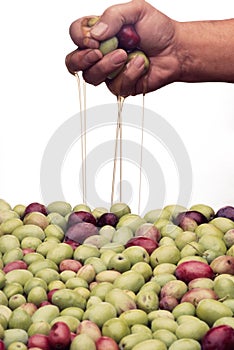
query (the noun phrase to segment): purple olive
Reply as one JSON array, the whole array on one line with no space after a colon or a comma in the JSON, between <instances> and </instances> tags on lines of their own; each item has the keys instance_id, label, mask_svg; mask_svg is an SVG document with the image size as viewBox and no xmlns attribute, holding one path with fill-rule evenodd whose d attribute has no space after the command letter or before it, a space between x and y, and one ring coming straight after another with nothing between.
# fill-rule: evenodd
<instances>
[{"instance_id":1,"label":"purple olive","mask_svg":"<svg viewBox=\"0 0 234 350\"><path fill-rule=\"evenodd\" d=\"M139 246L143 247L150 255L158 246L158 244L156 241L149 237L145 236L137 236L128 240L126 244L125 245L126 248L132 246Z\"/></svg>"},{"instance_id":2,"label":"purple olive","mask_svg":"<svg viewBox=\"0 0 234 350\"><path fill-rule=\"evenodd\" d=\"M195 221L197 224L198 225L205 223L207 223L208 220L207 219L203 214L197 211L185 211L187 212L182 212L178 214L174 220L174 224L178 226L180 226L183 221L184 218L188 218Z\"/></svg>"},{"instance_id":3,"label":"purple olive","mask_svg":"<svg viewBox=\"0 0 234 350\"><path fill-rule=\"evenodd\" d=\"M227 325L221 325L212 328L208 331L202 339L201 346L202 344L202 350L230 350L234 349L234 329L231 327Z\"/></svg>"},{"instance_id":4,"label":"purple olive","mask_svg":"<svg viewBox=\"0 0 234 350\"><path fill-rule=\"evenodd\" d=\"M138 45L140 41L140 38L135 29L133 25L129 24L127 24L123 26L122 27L118 33L117 36L119 43L119 47L126 50L131 50L137 48Z\"/></svg>"},{"instance_id":5,"label":"purple olive","mask_svg":"<svg viewBox=\"0 0 234 350\"><path fill-rule=\"evenodd\" d=\"M71 240L80 244L82 244L86 238L91 237L89 236L97 235L98 233L98 228L94 225L91 223L86 222L82 222L73 225L70 227L68 229L65 234L65 240Z\"/></svg>"},{"instance_id":6,"label":"purple olive","mask_svg":"<svg viewBox=\"0 0 234 350\"><path fill-rule=\"evenodd\" d=\"M179 303L177 299L175 297L171 296L166 296L162 298L161 297L159 304L160 309L165 310L172 311Z\"/></svg>"},{"instance_id":7,"label":"purple olive","mask_svg":"<svg viewBox=\"0 0 234 350\"><path fill-rule=\"evenodd\" d=\"M204 277L212 279L214 278L214 273L211 267L206 263L199 261L191 260L179 264L176 269L175 272L175 276L180 280L185 281L183 282L188 283L192 280L196 278Z\"/></svg>"},{"instance_id":8,"label":"purple olive","mask_svg":"<svg viewBox=\"0 0 234 350\"><path fill-rule=\"evenodd\" d=\"M102 226L109 225L115 227L117 225L118 221L118 217L113 213L105 213L101 215L97 222L97 226L100 227L104 227Z\"/></svg>"},{"instance_id":9,"label":"purple olive","mask_svg":"<svg viewBox=\"0 0 234 350\"><path fill-rule=\"evenodd\" d=\"M77 212L73 212L69 215L68 222L68 227L70 227L78 223L87 222L92 224L96 226L96 222L97 224L95 217L90 212L84 211L75 211Z\"/></svg>"},{"instance_id":10,"label":"purple olive","mask_svg":"<svg viewBox=\"0 0 234 350\"><path fill-rule=\"evenodd\" d=\"M44 205L37 202L33 202L26 206L24 213L24 216L28 214L28 213L35 212L39 212L45 215L47 215L47 211L45 206Z\"/></svg>"},{"instance_id":11,"label":"purple olive","mask_svg":"<svg viewBox=\"0 0 234 350\"><path fill-rule=\"evenodd\" d=\"M215 215L215 217L224 217L229 219L233 221L234 221L234 207L230 206L227 206L220 208Z\"/></svg>"}]
</instances>

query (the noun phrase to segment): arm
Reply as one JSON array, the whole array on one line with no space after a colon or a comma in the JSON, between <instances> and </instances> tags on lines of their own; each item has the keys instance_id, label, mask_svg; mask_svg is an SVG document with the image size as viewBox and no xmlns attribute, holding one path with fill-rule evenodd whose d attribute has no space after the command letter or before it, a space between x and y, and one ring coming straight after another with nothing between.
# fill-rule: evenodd
<instances>
[{"instance_id":1,"label":"arm","mask_svg":"<svg viewBox=\"0 0 234 350\"><path fill-rule=\"evenodd\" d=\"M180 63L180 71L181 69L180 81L185 82L203 82L210 81L229 82L234 83L234 19L226 19L228 20L178 23L177 28L177 45L178 59Z\"/></svg>"}]
</instances>

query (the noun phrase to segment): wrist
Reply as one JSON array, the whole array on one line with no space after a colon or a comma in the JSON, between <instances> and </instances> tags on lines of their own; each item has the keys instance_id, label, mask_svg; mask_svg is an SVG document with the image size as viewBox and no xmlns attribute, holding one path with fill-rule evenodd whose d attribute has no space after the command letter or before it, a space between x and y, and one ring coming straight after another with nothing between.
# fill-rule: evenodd
<instances>
[{"instance_id":1,"label":"wrist","mask_svg":"<svg viewBox=\"0 0 234 350\"><path fill-rule=\"evenodd\" d=\"M201 38L198 32L198 28L199 24L190 22L177 22L176 31L176 54L178 61L179 68L179 72L178 81L183 82L193 82L202 80L201 73L204 68L203 67L202 57L200 53Z\"/></svg>"},{"instance_id":2,"label":"wrist","mask_svg":"<svg viewBox=\"0 0 234 350\"><path fill-rule=\"evenodd\" d=\"M164 83L169 84L175 82L181 81L183 75L184 65L183 61L184 59L183 51L178 43L178 37L179 27L180 23L174 20L170 19L171 23L171 27L173 27L173 34L170 39L170 42L167 48L165 48L161 55L158 56L158 59L162 58L165 64L165 68L167 71L165 75L167 78ZM167 61L166 63L165 61L165 57Z\"/></svg>"}]
</instances>

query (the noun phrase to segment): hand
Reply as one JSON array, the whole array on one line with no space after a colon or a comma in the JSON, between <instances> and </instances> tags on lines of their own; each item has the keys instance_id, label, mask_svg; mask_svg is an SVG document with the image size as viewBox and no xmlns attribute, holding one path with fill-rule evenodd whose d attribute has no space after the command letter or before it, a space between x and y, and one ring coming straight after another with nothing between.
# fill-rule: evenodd
<instances>
[{"instance_id":1,"label":"hand","mask_svg":"<svg viewBox=\"0 0 234 350\"><path fill-rule=\"evenodd\" d=\"M127 96L150 92L155 90L178 79L180 72L176 51L176 22L160 12L148 3L143 0L133 0L127 3L112 6L107 9L100 18L98 22L90 29L87 28L87 17L84 17L72 23L70 29L70 34L73 41L79 48L66 56L66 64L68 69L72 74L76 71L83 71L83 76L86 82L97 85L105 81L109 89L117 96ZM115 79L111 80L107 78L109 74L117 69L127 62L127 54L123 49L118 49L104 56L98 49L100 42L113 36L118 33L122 26L130 23L134 25L137 32L141 39L139 49L143 51L149 59L150 63L148 71L145 73L144 60L141 56L136 57L127 64L124 69Z\"/></svg>"}]
</instances>

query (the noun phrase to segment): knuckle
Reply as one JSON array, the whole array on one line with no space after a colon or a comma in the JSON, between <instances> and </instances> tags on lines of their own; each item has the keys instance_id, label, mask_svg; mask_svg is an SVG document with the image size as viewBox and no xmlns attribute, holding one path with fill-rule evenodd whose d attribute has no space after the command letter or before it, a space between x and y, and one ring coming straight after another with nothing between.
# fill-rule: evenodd
<instances>
[{"instance_id":1,"label":"knuckle","mask_svg":"<svg viewBox=\"0 0 234 350\"><path fill-rule=\"evenodd\" d=\"M77 21L75 21L71 23L69 27L69 33L71 37L73 37L75 32L76 32L77 25Z\"/></svg>"},{"instance_id":2,"label":"knuckle","mask_svg":"<svg viewBox=\"0 0 234 350\"><path fill-rule=\"evenodd\" d=\"M116 7L114 6L112 6L110 7L104 11L103 15L106 16L104 15L108 15L110 17L115 17L116 15Z\"/></svg>"},{"instance_id":3,"label":"knuckle","mask_svg":"<svg viewBox=\"0 0 234 350\"><path fill-rule=\"evenodd\" d=\"M97 77L94 76L96 75L90 74L89 70L83 72L83 77L86 82L93 85L94 86L98 86L101 82L102 84L102 80L98 80Z\"/></svg>"},{"instance_id":4,"label":"knuckle","mask_svg":"<svg viewBox=\"0 0 234 350\"><path fill-rule=\"evenodd\" d=\"M75 69L72 68L74 68L72 62L72 57L73 53L69 53L65 58L65 64L68 70L71 74L74 74Z\"/></svg>"}]
</instances>

